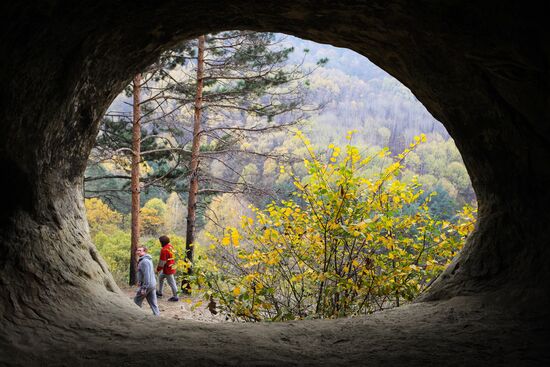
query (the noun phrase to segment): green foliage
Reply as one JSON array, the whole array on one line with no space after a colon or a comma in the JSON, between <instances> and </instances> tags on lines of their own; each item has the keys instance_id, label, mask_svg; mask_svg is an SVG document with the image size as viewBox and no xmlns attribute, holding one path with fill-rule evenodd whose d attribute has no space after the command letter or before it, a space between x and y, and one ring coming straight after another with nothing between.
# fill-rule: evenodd
<instances>
[{"instance_id":1,"label":"green foliage","mask_svg":"<svg viewBox=\"0 0 550 367\"><path fill-rule=\"evenodd\" d=\"M117 281L121 283L127 283L128 272L130 260L130 233L126 231L118 230L108 233L99 231L92 239L99 252L108 265L111 272Z\"/></svg>"},{"instance_id":2,"label":"green foliage","mask_svg":"<svg viewBox=\"0 0 550 367\"><path fill-rule=\"evenodd\" d=\"M126 282L128 272L130 257L130 236L129 232L122 230L124 216L111 208L100 200L95 198L85 200L86 214L92 239L98 250L108 265L111 272L116 279L121 282Z\"/></svg>"},{"instance_id":3,"label":"green foliage","mask_svg":"<svg viewBox=\"0 0 550 367\"><path fill-rule=\"evenodd\" d=\"M84 194L86 199L98 198L107 203L115 210L122 213L128 213L130 209L131 194L127 187L129 182L128 179L120 178L115 178L119 173L110 165L98 162L94 162L95 157L93 152L85 172L84 185Z\"/></svg>"},{"instance_id":4,"label":"green foliage","mask_svg":"<svg viewBox=\"0 0 550 367\"><path fill-rule=\"evenodd\" d=\"M432 196L425 196L417 179L407 183L398 180L405 159L426 137L418 137L401 154L391 157L387 149L380 150L377 157L389 159L390 163L376 175L365 175L375 156L363 156L358 148L349 144L343 149L331 144L325 156L317 154L308 139L298 133L310 156L303 163L309 175L301 179L290 173L295 185L295 199L270 204L263 210L253 208L256 217L243 217L240 227L229 227L219 236L213 236L209 252L202 257L197 282L205 286L207 298L212 296L219 300L220 307L232 317L248 320L280 320L337 317L359 314L399 305L404 301L410 301L433 280L460 250L464 239L473 226L473 211L467 207L455 222L432 219L428 205ZM281 173L289 172L286 167L280 166ZM347 140L351 140L353 132L348 132Z\"/></svg>"},{"instance_id":5,"label":"green foliage","mask_svg":"<svg viewBox=\"0 0 550 367\"><path fill-rule=\"evenodd\" d=\"M85 196L89 198L94 197L99 197L106 201L108 200L117 211L126 213L130 211L131 194L129 188L130 184L132 135L132 123L131 114L118 113L105 116L102 121L95 145L90 155L85 176ZM171 150L173 142L165 132L166 128L151 126L144 121L141 132L141 150L140 181L145 184L140 198L144 201L152 197L166 197L166 190L178 185L182 186L186 185L181 182L181 176L185 175L186 169L180 163L186 156L185 152L178 150Z\"/></svg>"},{"instance_id":6,"label":"green foliage","mask_svg":"<svg viewBox=\"0 0 550 367\"><path fill-rule=\"evenodd\" d=\"M99 199L85 199L86 212L92 239L99 252L105 260L116 280L121 283L127 283L127 279L130 259L130 250L131 236L129 231L125 229L124 216L113 210ZM168 212L166 204L160 198L155 198L148 201L141 210L142 214L141 218L144 229L144 237L139 242L147 247L154 260L158 258L161 247L157 237L161 235L165 217ZM182 261L185 257L185 239L170 232L169 237L177 252L177 257Z\"/></svg>"},{"instance_id":7,"label":"green foliage","mask_svg":"<svg viewBox=\"0 0 550 367\"><path fill-rule=\"evenodd\" d=\"M145 203L144 208L148 208L154 210L157 214L159 216L164 216L164 215L166 211L166 206L165 202L161 199L157 198L152 198Z\"/></svg>"},{"instance_id":8,"label":"green foliage","mask_svg":"<svg viewBox=\"0 0 550 367\"><path fill-rule=\"evenodd\" d=\"M148 201L140 211L140 219L142 231L144 235L154 235L160 232L164 227L164 223L166 208L166 204L162 200L157 198L153 198Z\"/></svg>"}]
</instances>

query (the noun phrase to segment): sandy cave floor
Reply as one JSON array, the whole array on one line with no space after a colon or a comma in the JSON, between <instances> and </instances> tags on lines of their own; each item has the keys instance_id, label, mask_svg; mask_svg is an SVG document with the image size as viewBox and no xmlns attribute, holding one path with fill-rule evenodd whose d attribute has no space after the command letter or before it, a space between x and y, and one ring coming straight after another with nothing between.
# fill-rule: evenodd
<instances>
[{"instance_id":1,"label":"sandy cave floor","mask_svg":"<svg viewBox=\"0 0 550 367\"><path fill-rule=\"evenodd\" d=\"M32 330L22 325L12 330L8 341L0 333L0 359L0 366L197 366L313 366L317 367L354 366L549 366L550 361L547 314L512 314L479 297L458 297L445 301L412 304L362 317L331 320L313 320L272 323L245 323L227 322L222 315L211 315L205 304L197 306L199 300L183 296L179 302L168 302L166 295L158 302L162 317L153 317L147 305L140 311L132 302L135 289L126 287L122 289L124 297L124 308L116 308L115 304L100 315L97 308L91 309L91 313L74 318L75 314L65 314L70 318L44 323L41 327L27 319ZM34 336L32 343L28 337L31 332Z\"/></svg>"},{"instance_id":2,"label":"sandy cave floor","mask_svg":"<svg viewBox=\"0 0 550 367\"><path fill-rule=\"evenodd\" d=\"M248 346L254 350L264 344L273 345L260 353L260 360L235 361L231 360L209 360L214 365L265 365L330 366L397 365L401 366L442 365L454 366L475 365L516 366L550 366L550 356L546 346L550 346L550 341L547 337L547 327L546 318L531 317L528 312L518 319L516 315L511 315L501 309L495 309L479 299L467 297L458 297L448 301L410 305L376 313L370 316L335 320L273 323L263 325L243 325L244 329L237 332L246 334L254 340ZM228 326L240 324L232 322L220 314L212 315L208 309L206 303L195 297L180 296L180 302L168 302L171 293L158 300L163 321L171 319L211 324L220 323ZM234 350L246 350L247 346L240 341L232 340ZM136 291L132 288L123 287L123 292L132 300ZM148 305L144 303L144 309L148 309Z\"/></svg>"},{"instance_id":3,"label":"sandy cave floor","mask_svg":"<svg viewBox=\"0 0 550 367\"><path fill-rule=\"evenodd\" d=\"M207 309L207 302L200 298L195 296L179 295L179 301L175 302L168 301L172 294L168 286L166 286L165 293L162 298L158 298L158 304L161 317L166 319L187 320L191 320L199 322L212 323L232 322L220 313L214 315ZM119 284L119 286L123 292L125 294L133 301L137 288L127 286L123 286ZM149 306L145 300L142 306L143 310L148 310Z\"/></svg>"}]
</instances>

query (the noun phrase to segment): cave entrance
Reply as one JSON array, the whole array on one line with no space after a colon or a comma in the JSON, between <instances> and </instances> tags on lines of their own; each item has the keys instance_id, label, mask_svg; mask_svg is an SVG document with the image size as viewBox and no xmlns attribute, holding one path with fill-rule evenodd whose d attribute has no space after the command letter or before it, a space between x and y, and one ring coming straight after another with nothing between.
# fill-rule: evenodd
<instances>
[{"instance_id":1,"label":"cave entrance","mask_svg":"<svg viewBox=\"0 0 550 367\"><path fill-rule=\"evenodd\" d=\"M280 34L245 31L227 31L189 40L168 51L130 83L109 107L90 157L84 179L84 193L92 237L119 284L128 294L127 284L136 285L135 267L128 272L129 263L136 263L135 248L145 244L156 263L160 255L159 235L170 234L178 287L168 291L173 302L189 291L183 287L191 247L194 254L193 297L184 298L193 310L206 303L214 313L222 309L226 318L254 321L353 316L391 308L411 301L427 288L458 253L475 222L475 196L460 154L442 124L433 118L407 87L355 52ZM189 217L193 217L193 247L185 245ZM302 237L304 232L319 235L326 229L324 242ZM191 169L196 134L198 168ZM190 181L197 176L195 194L190 198ZM318 256L308 256L317 245L323 247ZM139 145L135 145L135 128L139 129ZM171 313L170 303L160 302ZM140 149L139 159L132 153ZM189 211L190 202L197 210ZM305 219L317 218L313 224Z\"/></svg>"}]
</instances>

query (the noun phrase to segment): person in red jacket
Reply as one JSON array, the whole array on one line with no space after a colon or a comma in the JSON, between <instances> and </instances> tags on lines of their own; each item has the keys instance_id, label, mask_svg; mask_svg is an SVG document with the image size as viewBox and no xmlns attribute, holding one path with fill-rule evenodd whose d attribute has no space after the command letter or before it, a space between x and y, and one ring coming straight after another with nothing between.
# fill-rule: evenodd
<instances>
[{"instance_id":1,"label":"person in red jacket","mask_svg":"<svg viewBox=\"0 0 550 367\"><path fill-rule=\"evenodd\" d=\"M157 292L157 297L162 297L163 286L164 284L164 279L166 279L172 291L173 295L168 301L178 301L177 290L175 278L176 268L174 252L173 246L170 244L170 240L168 236L163 235L158 238L162 247L160 254L159 262L156 270L159 274L159 288Z\"/></svg>"}]
</instances>

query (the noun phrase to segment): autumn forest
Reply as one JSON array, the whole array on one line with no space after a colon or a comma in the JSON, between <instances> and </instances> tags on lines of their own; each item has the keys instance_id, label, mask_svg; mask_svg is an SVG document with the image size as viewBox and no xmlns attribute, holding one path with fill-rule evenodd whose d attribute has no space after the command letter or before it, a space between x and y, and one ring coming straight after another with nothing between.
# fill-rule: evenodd
<instances>
[{"instance_id":1,"label":"autumn forest","mask_svg":"<svg viewBox=\"0 0 550 367\"><path fill-rule=\"evenodd\" d=\"M176 251L177 277L182 293L214 302L218 311L235 321L277 321L301 319L345 317L370 313L410 302L429 286L460 250L475 224L476 200L467 171L452 138L406 87L357 53L280 34L228 31L192 39L161 55L157 61L134 78L106 112L84 178L85 203L91 237L119 284L135 284L135 245L149 246L153 258L159 258L158 236L168 234Z\"/></svg>"}]
</instances>

